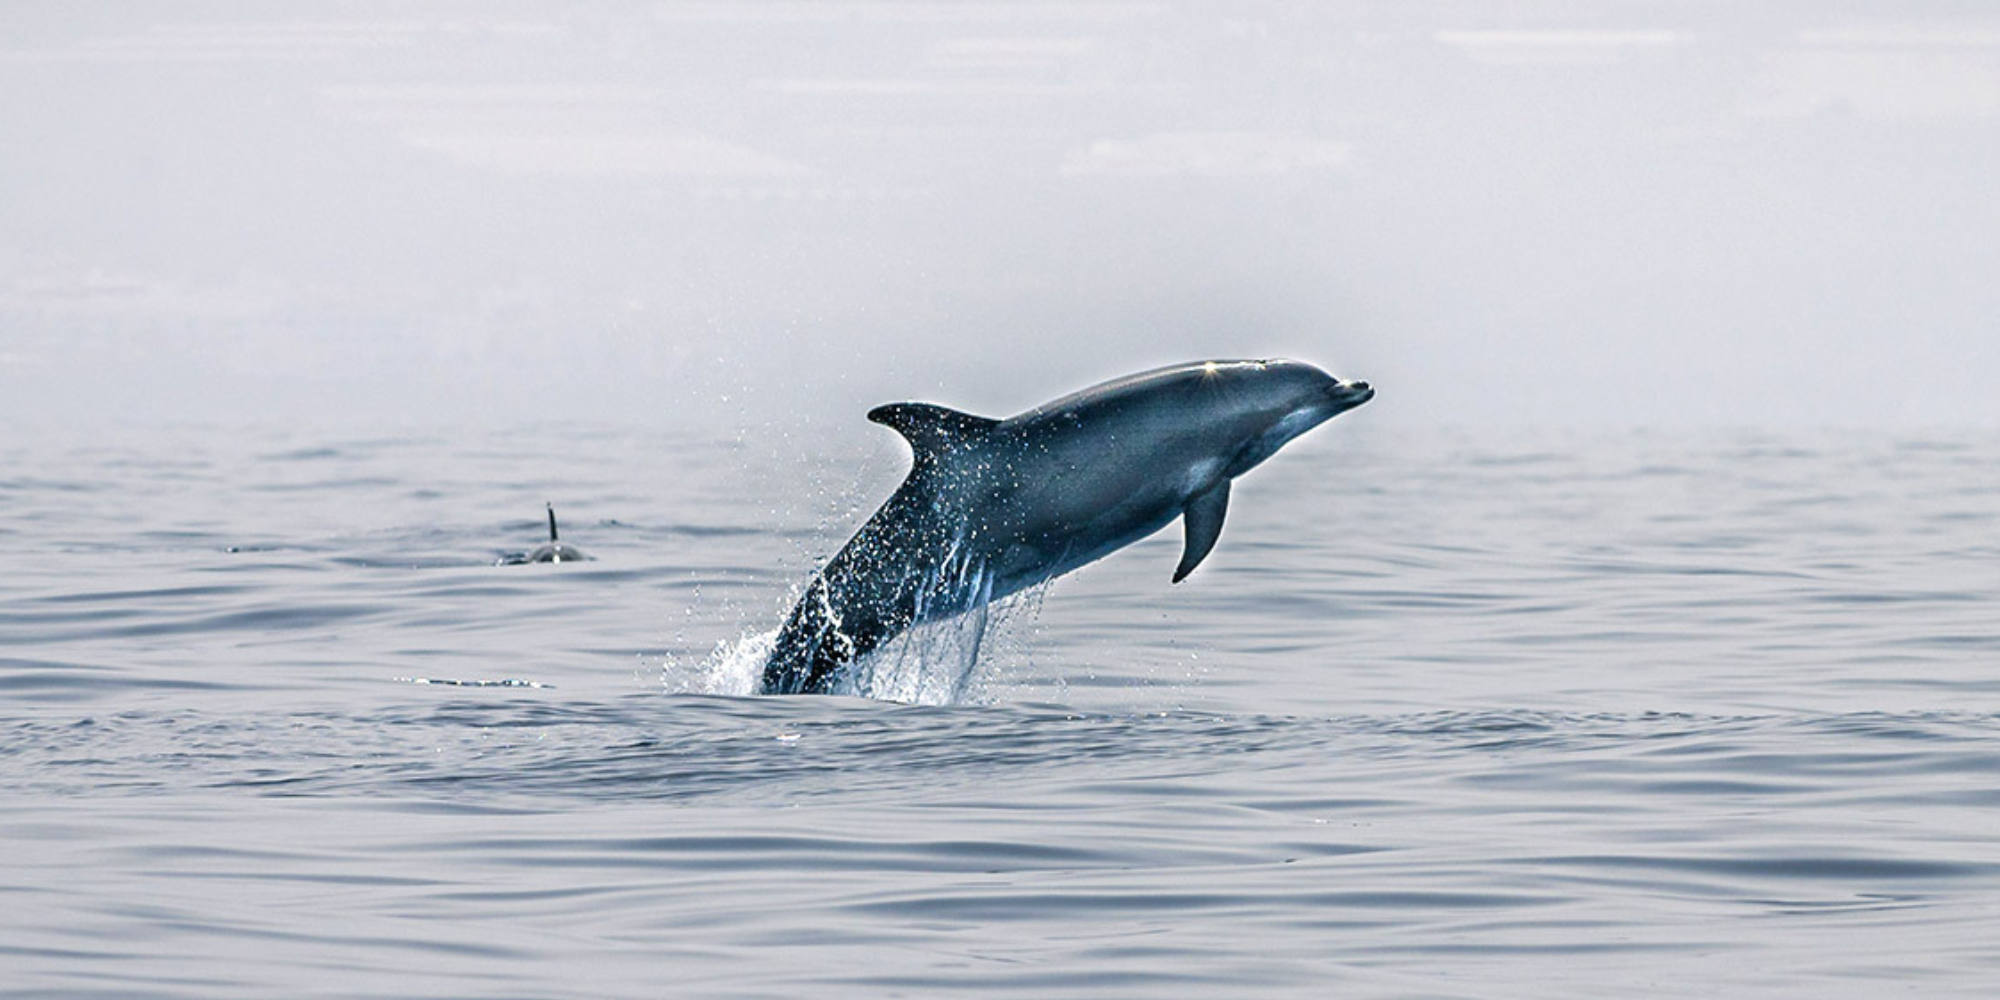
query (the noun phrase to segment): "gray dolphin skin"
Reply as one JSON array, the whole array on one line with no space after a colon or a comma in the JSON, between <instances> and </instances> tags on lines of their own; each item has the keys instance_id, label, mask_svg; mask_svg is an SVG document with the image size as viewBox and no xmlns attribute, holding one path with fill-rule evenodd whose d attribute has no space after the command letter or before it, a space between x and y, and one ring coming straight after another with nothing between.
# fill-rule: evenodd
<instances>
[{"instance_id":1,"label":"gray dolphin skin","mask_svg":"<svg viewBox=\"0 0 2000 1000\"><path fill-rule=\"evenodd\" d=\"M913 467L899 488L814 578L782 627L764 667L761 689L766 694L827 693L837 685L848 664L914 625L963 613L1059 576L1152 534L1180 516L1186 529L1185 548L1171 579L1177 584L1198 566L1219 539L1232 482L1302 433L1373 398L1366 382L1340 380L1308 364L1288 360L1195 362L1139 373L1086 389L1001 421L922 402L876 407L867 418L902 433L913 451Z\"/></svg>"}]
</instances>

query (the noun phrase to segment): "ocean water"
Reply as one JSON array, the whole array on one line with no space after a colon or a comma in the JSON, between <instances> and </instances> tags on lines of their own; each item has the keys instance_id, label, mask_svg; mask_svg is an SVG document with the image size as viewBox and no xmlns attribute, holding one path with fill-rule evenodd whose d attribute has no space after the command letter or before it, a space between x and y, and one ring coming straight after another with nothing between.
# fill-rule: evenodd
<instances>
[{"instance_id":1,"label":"ocean water","mask_svg":"<svg viewBox=\"0 0 2000 1000\"><path fill-rule=\"evenodd\" d=\"M980 635L937 629L884 654L869 698L751 697L756 652L803 582L900 478L899 445L862 422L801 437L757 428L718 437L604 426L381 434L205 428L9 436L0 455L0 997L1011 998L1300 997L1473 998L1993 996L2000 970L2000 433L1964 431L1611 432L1389 430L1366 408L1314 432L1238 483L1222 544L1190 581L1174 587L1175 528L1003 608ZM594 562L496 566L540 540L545 500Z\"/></svg>"}]
</instances>

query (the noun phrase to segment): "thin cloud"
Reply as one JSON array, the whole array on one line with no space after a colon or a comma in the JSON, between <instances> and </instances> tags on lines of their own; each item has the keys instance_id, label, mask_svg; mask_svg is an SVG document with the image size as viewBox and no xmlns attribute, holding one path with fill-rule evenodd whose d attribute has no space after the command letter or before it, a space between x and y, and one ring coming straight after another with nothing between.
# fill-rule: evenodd
<instances>
[{"instance_id":1,"label":"thin cloud","mask_svg":"<svg viewBox=\"0 0 2000 1000\"><path fill-rule=\"evenodd\" d=\"M415 148L435 152L466 165L492 168L510 173L602 177L675 176L792 179L809 177L814 172L799 163L700 134L571 134L555 133L438 132L404 135L404 141Z\"/></svg>"},{"instance_id":2,"label":"thin cloud","mask_svg":"<svg viewBox=\"0 0 2000 1000\"><path fill-rule=\"evenodd\" d=\"M658 121L671 98L659 89L616 85L348 86L322 89L322 97L343 117L393 128L406 145L467 165L515 174L603 177L685 176L715 178L803 179L815 172L797 162L698 132L669 127Z\"/></svg>"},{"instance_id":3,"label":"thin cloud","mask_svg":"<svg viewBox=\"0 0 2000 1000\"><path fill-rule=\"evenodd\" d=\"M1825 113L1850 113L1869 120L1958 120L1990 118L2000 114L2000 64L1993 51L2000 46L2000 31L1987 26L1914 23L1856 25L1800 32L1796 46L1764 56L1742 113L1751 118L1800 118Z\"/></svg>"},{"instance_id":4,"label":"thin cloud","mask_svg":"<svg viewBox=\"0 0 2000 1000\"><path fill-rule=\"evenodd\" d=\"M659 5L654 15L663 22L703 24L828 24L839 25L1074 22L1121 23L1155 15L1165 9L1162 4L1114 2L926 2L922 0L862 0L853 3L836 0L721 0L717 2L685 2Z\"/></svg>"},{"instance_id":5,"label":"thin cloud","mask_svg":"<svg viewBox=\"0 0 2000 1000\"><path fill-rule=\"evenodd\" d=\"M1066 176L1161 177L1174 176L1216 177L1270 175L1340 169L1350 161L1350 144L1295 133L1252 131L1210 131L1202 132L1163 132L1132 140L1104 139L1069 154L1060 170Z\"/></svg>"},{"instance_id":6,"label":"thin cloud","mask_svg":"<svg viewBox=\"0 0 2000 1000\"><path fill-rule=\"evenodd\" d=\"M1437 40L1481 64L1496 66L1536 66L1559 65L1599 66L1619 63L1638 53L1663 51L1690 41L1691 35L1671 30L1446 30L1435 33Z\"/></svg>"},{"instance_id":7,"label":"thin cloud","mask_svg":"<svg viewBox=\"0 0 2000 1000\"><path fill-rule=\"evenodd\" d=\"M51 48L0 53L0 62L129 62L136 63L225 62L281 62L323 60L349 56L360 50L408 47L432 30L422 22L278 22L244 21L154 25L141 31L89 37Z\"/></svg>"}]
</instances>

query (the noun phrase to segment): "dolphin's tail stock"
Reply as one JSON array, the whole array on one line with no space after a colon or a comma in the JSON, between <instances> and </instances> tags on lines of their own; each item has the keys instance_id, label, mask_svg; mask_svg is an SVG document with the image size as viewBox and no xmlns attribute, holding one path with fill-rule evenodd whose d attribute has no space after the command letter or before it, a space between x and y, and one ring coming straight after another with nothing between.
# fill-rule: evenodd
<instances>
[{"instance_id":1,"label":"dolphin's tail stock","mask_svg":"<svg viewBox=\"0 0 2000 1000\"><path fill-rule=\"evenodd\" d=\"M825 577L816 577L781 629L765 665L760 694L822 694L830 692L843 666L872 649L880 642L865 633L850 635L833 606Z\"/></svg>"},{"instance_id":2,"label":"dolphin's tail stock","mask_svg":"<svg viewBox=\"0 0 2000 1000\"><path fill-rule=\"evenodd\" d=\"M975 611L979 612L958 673L968 674L976 660L986 621L985 609L994 599L995 576L955 538L941 564L911 571L896 581L891 598L862 601L840 598L851 594L853 581L840 560L816 576L787 618L766 661L760 692L766 694L828 694L857 661L920 624L954 618ZM860 687L873 689L881 680L871 669L856 677ZM953 689L964 688L963 675ZM875 698L875 690L857 691Z\"/></svg>"}]
</instances>

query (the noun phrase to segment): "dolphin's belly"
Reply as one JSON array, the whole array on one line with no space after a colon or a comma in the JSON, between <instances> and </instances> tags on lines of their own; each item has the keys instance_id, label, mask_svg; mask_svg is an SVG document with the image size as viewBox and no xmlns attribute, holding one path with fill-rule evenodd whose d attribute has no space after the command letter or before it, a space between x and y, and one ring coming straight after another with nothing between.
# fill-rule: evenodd
<instances>
[{"instance_id":1,"label":"dolphin's belly","mask_svg":"<svg viewBox=\"0 0 2000 1000\"><path fill-rule=\"evenodd\" d=\"M1002 549L992 563L993 584L991 596L995 599L1025 590L1082 567L1161 530L1179 515L1184 502L1163 501L1125 506L1064 531L1023 535Z\"/></svg>"},{"instance_id":2,"label":"dolphin's belly","mask_svg":"<svg viewBox=\"0 0 2000 1000\"><path fill-rule=\"evenodd\" d=\"M981 512L994 549L990 558L994 598L1019 592L1086 565L1163 529L1183 512L1191 496L1213 486L1222 466L1213 454L1182 439L1146 440L1133 434L1123 444L1147 457L1137 462L1101 444L1054 440L1042 454L1036 476L992 482ZM1004 466L994 474L1006 475Z\"/></svg>"},{"instance_id":3,"label":"dolphin's belly","mask_svg":"<svg viewBox=\"0 0 2000 1000\"><path fill-rule=\"evenodd\" d=\"M1126 433L1096 437L1081 434L1045 439L1029 452L1034 462L990 454L918 489L899 490L827 569L831 609L846 631L864 636L893 634L911 625L943 619L1039 585L1095 561L1162 529L1182 514L1191 496L1211 487L1223 468L1211 444L1183 435Z\"/></svg>"}]
</instances>

